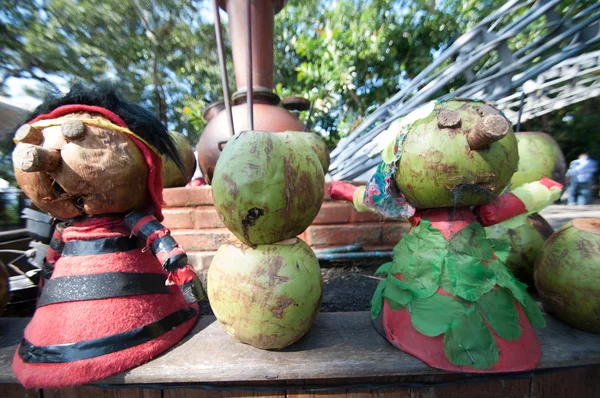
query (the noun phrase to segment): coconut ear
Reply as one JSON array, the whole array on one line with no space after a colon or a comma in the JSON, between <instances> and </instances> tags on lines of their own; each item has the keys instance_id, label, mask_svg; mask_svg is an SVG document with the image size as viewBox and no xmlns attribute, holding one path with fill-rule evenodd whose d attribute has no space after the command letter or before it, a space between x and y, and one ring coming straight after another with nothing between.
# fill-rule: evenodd
<instances>
[{"instance_id":1,"label":"coconut ear","mask_svg":"<svg viewBox=\"0 0 600 398\"><path fill-rule=\"evenodd\" d=\"M467 134L467 139L469 146L472 150L477 150L487 148L494 142L498 141L506 136L509 132L510 126L506 118L500 115L486 115L479 120L474 128Z\"/></svg>"}]
</instances>

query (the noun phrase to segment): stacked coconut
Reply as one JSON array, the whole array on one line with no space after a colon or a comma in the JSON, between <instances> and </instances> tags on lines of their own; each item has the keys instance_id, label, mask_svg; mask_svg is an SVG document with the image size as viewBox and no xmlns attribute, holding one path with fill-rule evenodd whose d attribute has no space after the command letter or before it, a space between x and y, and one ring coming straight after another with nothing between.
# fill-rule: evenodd
<instances>
[{"instance_id":1,"label":"stacked coconut","mask_svg":"<svg viewBox=\"0 0 600 398\"><path fill-rule=\"evenodd\" d=\"M262 349L278 349L290 345L302 337L311 326L319 310L322 296L322 282L319 264L310 247L297 236L309 226L319 211L324 195L324 172L318 156L307 141L306 133L295 132L275 133L248 131L237 135L227 143L216 165L212 185L215 207L224 224L239 239L223 244L216 253L208 272L207 290L213 312L227 332L240 341Z\"/></svg>"},{"instance_id":2,"label":"stacked coconut","mask_svg":"<svg viewBox=\"0 0 600 398\"><path fill-rule=\"evenodd\" d=\"M510 220L486 228L486 233L489 238L505 240L511 244L511 251L505 265L518 279L532 287L534 283L534 263L545 241L554 231L547 221L537 213L533 214L518 216ZM511 189L540 180L543 176L564 184L566 166L565 159L558 144L550 135L540 132L522 132L516 134L519 156L518 170L512 176L510 185Z\"/></svg>"}]
</instances>

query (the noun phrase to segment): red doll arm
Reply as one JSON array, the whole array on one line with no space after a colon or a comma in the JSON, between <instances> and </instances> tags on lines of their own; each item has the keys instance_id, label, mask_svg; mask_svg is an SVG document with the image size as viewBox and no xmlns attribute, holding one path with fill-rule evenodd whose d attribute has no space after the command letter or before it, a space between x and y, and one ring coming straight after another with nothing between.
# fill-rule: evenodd
<instances>
[{"instance_id":1,"label":"red doll arm","mask_svg":"<svg viewBox=\"0 0 600 398\"><path fill-rule=\"evenodd\" d=\"M490 226L507 220L524 213L531 214L539 211L551 204L559 198L562 188L561 184L545 177L538 181L522 185L511 192L499 196L492 202L488 204L476 207L475 210L480 222L484 226Z\"/></svg>"},{"instance_id":2,"label":"red doll arm","mask_svg":"<svg viewBox=\"0 0 600 398\"><path fill-rule=\"evenodd\" d=\"M373 211L365 205L364 206L363 199L365 186L357 186L347 183L340 181L333 181L328 190L328 195L334 200L345 201L350 203L354 205L355 209L360 212Z\"/></svg>"},{"instance_id":3,"label":"red doll arm","mask_svg":"<svg viewBox=\"0 0 600 398\"><path fill-rule=\"evenodd\" d=\"M163 269L169 273L167 280L167 284L176 284L181 288L188 303L198 302L206 297L200 281L192 266L188 263L188 259L186 253L170 234L169 229L160 224L154 216L138 211L134 211L125 216L125 223L135 236L145 241L146 246L161 263Z\"/></svg>"}]
</instances>

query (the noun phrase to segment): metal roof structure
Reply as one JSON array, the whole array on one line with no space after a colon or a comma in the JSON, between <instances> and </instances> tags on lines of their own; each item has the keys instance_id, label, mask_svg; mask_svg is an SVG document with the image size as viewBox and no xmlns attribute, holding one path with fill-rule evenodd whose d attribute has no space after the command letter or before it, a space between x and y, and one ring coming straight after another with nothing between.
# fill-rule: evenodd
<instances>
[{"instance_id":1,"label":"metal roof structure","mask_svg":"<svg viewBox=\"0 0 600 398\"><path fill-rule=\"evenodd\" d=\"M367 179L380 161L380 153L389 140L384 132L392 122L433 99L445 100L456 97L465 97L492 100L513 123L517 122L518 112L523 103L521 120L525 121L577 102L600 95L600 30L600 2L575 13L576 0L562 16L555 10L561 0L518 1L509 0L504 5L457 39L435 58L434 62L408 83L396 94L371 114L353 131L341 140L331 155L330 175L336 180ZM441 97L436 95L459 77L466 79L465 84Z\"/></svg>"}]
</instances>

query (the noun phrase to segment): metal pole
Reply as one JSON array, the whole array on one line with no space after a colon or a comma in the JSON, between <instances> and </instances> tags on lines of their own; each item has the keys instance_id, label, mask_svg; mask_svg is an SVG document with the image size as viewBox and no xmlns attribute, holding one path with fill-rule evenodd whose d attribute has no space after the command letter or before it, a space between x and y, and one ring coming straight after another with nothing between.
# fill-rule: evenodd
<instances>
[{"instance_id":1,"label":"metal pole","mask_svg":"<svg viewBox=\"0 0 600 398\"><path fill-rule=\"evenodd\" d=\"M228 78L223 43L221 23L217 0L213 0L214 15L215 23L215 30L219 60L224 101L229 125L230 127L230 133L233 137L235 133L233 120L231 102L228 82Z\"/></svg>"},{"instance_id":2,"label":"metal pole","mask_svg":"<svg viewBox=\"0 0 600 398\"><path fill-rule=\"evenodd\" d=\"M311 120L313 112L313 107L314 103L315 102L311 101L309 111L308 116L305 123L304 132L308 132L310 128L311 124Z\"/></svg>"},{"instance_id":3,"label":"metal pole","mask_svg":"<svg viewBox=\"0 0 600 398\"><path fill-rule=\"evenodd\" d=\"M524 90L521 94L521 100L518 115L516 130L516 133L520 132L521 125L521 121L522 113L524 105L525 99L525 95Z\"/></svg>"},{"instance_id":4,"label":"metal pole","mask_svg":"<svg viewBox=\"0 0 600 398\"><path fill-rule=\"evenodd\" d=\"M247 95L248 117L248 126L250 131L254 130L253 115L253 73L252 68L252 42L251 19L251 0L245 0L246 14L246 37L247 79Z\"/></svg>"}]
</instances>

